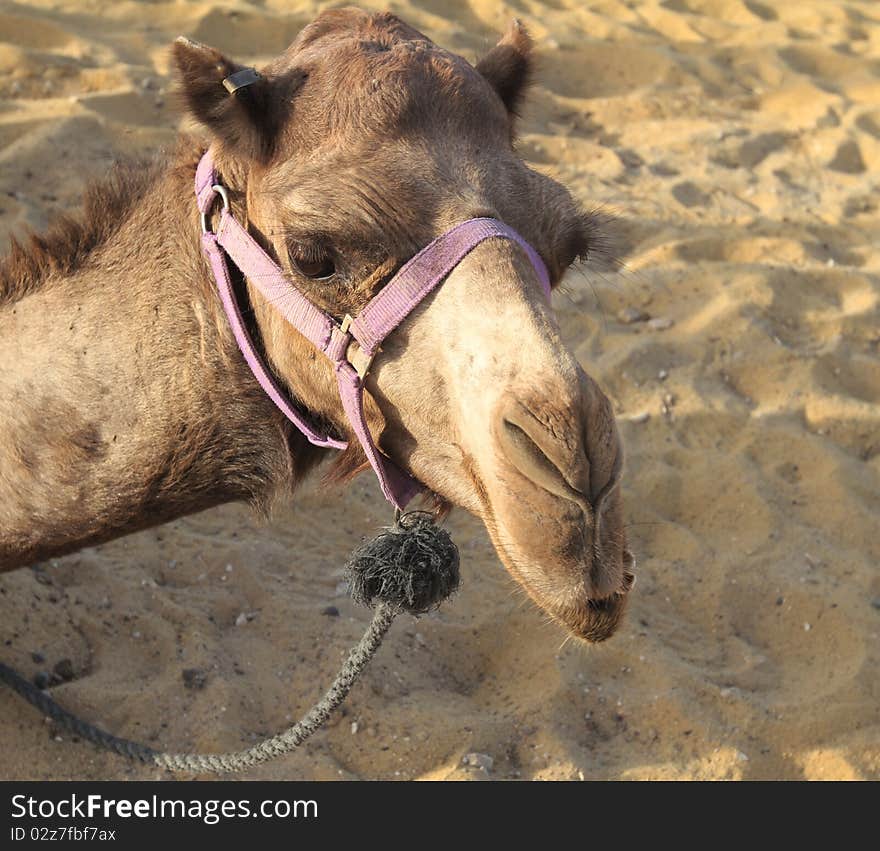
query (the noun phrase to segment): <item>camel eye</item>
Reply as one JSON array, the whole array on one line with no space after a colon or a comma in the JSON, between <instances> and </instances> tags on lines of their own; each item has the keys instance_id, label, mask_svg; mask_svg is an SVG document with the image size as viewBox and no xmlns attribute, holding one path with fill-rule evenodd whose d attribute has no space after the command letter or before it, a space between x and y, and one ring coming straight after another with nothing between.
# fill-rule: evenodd
<instances>
[{"instance_id":1,"label":"camel eye","mask_svg":"<svg viewBox=\"0 0 880 851\"><path fill-rule=\"evenodd\" d=\"M289 248L289 255L291 263L296 270L305 277L316 280L324 280L333 276L337 270L332 259L324 249L314 246L292 245Z\"/></svg>"}]
</instances>

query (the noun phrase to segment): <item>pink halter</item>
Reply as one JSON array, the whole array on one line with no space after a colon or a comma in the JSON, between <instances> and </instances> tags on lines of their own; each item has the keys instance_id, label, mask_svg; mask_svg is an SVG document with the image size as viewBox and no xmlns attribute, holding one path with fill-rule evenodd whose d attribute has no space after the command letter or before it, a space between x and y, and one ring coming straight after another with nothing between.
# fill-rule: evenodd
<instances>
[{"instance_id":1,"label":"pink halter","mask_svg":"<svg viewBox=\"0 0 880 851\"><path fill-rule=\"evenodd\" d=\"M550 289L548 270L537 252L512 228L493 218L476 218L460 223L433 240L409 260L354 319L347 315L340 324L309 301L230 213L225 188L217 182L211 149L204 154L196 170L195 187L198 209L202 217L202 246L213 272L223 306L238 345L256 379L275 404L314 446L345 449L347 443L318 431L293 407L257 353L236 301L226 261L227 255L244 276L290 323L333 363L344 411L378 479L386 498L401 511L423 486L378 449L368 429L363 412L364 377L383 340L433 291L473 248L488 238L504 238L521 245L536 271L549 301ZM224 202L216 232L210 231L206 220L218 194ZM349 359L349 346L356 340L367 362L358 369Z\"/></svg>"}]
</instances>

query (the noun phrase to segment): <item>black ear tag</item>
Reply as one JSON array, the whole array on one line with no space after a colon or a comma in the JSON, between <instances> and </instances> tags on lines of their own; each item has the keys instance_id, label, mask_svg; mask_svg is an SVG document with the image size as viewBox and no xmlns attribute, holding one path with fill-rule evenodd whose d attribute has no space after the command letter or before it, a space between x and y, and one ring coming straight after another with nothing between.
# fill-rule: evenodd
<instances>
[{"instance_id":1,"label":"black ear tag","mask_svg":"<svg viewBox=\"0 0 880 851\"><path fill-rule=\"evenodd\" d=\"M250 85L262 78L261 76L254 68L245 68L226 77L222 82L223 86L231 94L240 89Z\"/></svg>"}]
</instances>

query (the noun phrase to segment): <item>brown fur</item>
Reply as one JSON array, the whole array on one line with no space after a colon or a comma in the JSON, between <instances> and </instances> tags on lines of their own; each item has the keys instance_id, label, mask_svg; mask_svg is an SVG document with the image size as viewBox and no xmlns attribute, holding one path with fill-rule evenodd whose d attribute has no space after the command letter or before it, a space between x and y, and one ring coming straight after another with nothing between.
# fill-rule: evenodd
<instances>
[{"instance_id":1,"label":"brown fur","mask_svg":"<svg viewBox=\"0 0 880 851\"><path fill-rule=\"evenodd\" d=\"M511 116L516 115L525 96L526 89L531 81L534 63L532 51L533 46L531 38L519 21L515 21L502 40L477 63L476 68L495 89Z\"/></svg>"},{"instance_id":2,"label":"brown fur","mask_svg":"<svg viewBox=\"0 0 880 851\"><path fill-rule=\"evenodd\" d=\"M158 160L152 163L125 162L116 164L108 178L93 183L85 192L81 211L76 215L59 215L44 234L29 233L23 243L13 235L7 255L0 260L0 304L16 301L42 283L51 275L66 275L75 272L88 260L90 253L105 243L116 234L162 170L163 164Z\"/></svg>"}]
</instances>

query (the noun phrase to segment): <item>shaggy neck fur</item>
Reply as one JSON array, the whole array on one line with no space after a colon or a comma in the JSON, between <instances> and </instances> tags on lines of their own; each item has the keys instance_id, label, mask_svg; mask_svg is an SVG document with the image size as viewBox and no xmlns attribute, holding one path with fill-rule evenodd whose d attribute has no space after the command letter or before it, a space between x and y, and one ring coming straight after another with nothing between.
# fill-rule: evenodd
<instances>
[{"instance_id":1,"label":"shaggy neck fur","mask_svg":"<svg viewBox=\"0 0 880 851\"><path fill-rule=\"evenodd\" d=\"M183 144L169 165L120 169L108 182L88 192L82 221L64 219L24 248L15 243L0 267L0 411L0 569L9 569L86 546L230 500L245 499L264 507L278 490L288 490L321 454L294 435L252 378L239 353L218 304L199 246L199 227L191 190L199 146Z\"/></svg>"}]
</instances>

